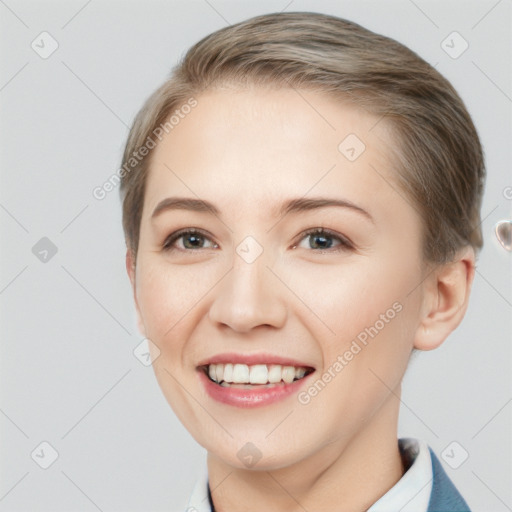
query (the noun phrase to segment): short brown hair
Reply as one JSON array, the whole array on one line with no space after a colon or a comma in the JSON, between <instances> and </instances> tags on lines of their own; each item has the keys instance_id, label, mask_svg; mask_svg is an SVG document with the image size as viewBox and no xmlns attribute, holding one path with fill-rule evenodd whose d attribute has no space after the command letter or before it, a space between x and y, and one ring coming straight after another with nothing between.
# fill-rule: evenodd
<instances>
[{"instance_id":1,"label":"short brown hair","mask_svg":"<svg viewBox=\"0 0 512 512\"><path fill-rule=\"evenodd\" d=\"M121 195L123 203L123 225L128 248L137 253L144 194L151 154L134 162L133 168L127 169L126 165L137 151L146 144L158 126L163 126L178 108L203 91L227 84L243 87L250 85L289 87L328 93L351 101L387 122L396 138L397 178L404 195L420 214L424 222L423 253L427 261L438 263L449 261L461 247L471 245L477 252L483 244L480 226L480 209L485 177L483 153L476 129L460 97L448 81L430 65L408 48L394 40L375 33L353 22L320 13L291 12L262 15L217 31L201 40L190 49L165 83L151 95L136 117L127 140L122 163Z\"/></svg>"}]
</instances>

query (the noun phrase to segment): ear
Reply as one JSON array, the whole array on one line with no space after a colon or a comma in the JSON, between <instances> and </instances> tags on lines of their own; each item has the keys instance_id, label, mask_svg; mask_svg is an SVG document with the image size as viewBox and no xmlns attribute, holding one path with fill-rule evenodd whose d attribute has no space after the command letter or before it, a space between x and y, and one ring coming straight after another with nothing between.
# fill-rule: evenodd
<instances>
[{"instance_id":1,"label":"ear","mask_svg":"<svg viewBox=\"0 0 512 512\"><path fill-rule=\"evenodd\" d=\"M440 346L452 331L456 329L462 320L467 310L471 288L475 273L475 254L472 247L466 247L458 252L454 260L436 267L429 275L424 283L424 294L420 322L417 329L414 341L414 348L421 350L431 350Z\"/></svg>"},{"instance_id":2,"label":"ear","mask_svg":"<svg viewBox=\"0 0 512 512\"><path fill-rule=\"evenodd\" d=\"M137 318L137 324L139 332L146 338L145 328L140 309L138 303L136 289L136 274L135 257L132 250L129 248L127 248L126 257L126 269L131 283L133 295Z\"/></svg>"}]
</instances>

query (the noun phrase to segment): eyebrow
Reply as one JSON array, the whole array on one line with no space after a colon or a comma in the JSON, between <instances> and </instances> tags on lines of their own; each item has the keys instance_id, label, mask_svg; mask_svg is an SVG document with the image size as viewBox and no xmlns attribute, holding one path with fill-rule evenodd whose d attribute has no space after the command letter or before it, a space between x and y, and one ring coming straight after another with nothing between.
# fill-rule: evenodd
<instances>
[{"instance_id":1,"label":"eyebrow","mask_svg":"<svg viewBox=\"0 0 512 512\"><path fill-rule=\"evenodd\" d=\"M178 209L200 212L208 212L219 216L219 210L210 202L203 200L190 198L168 197L159 202L152 213L152 218L154 218L166 211Z\"/></svg>"},{"instance_id":2,"label":"eyebrow","mask_svg":"<svg viewBox=\"0 0 512 512\"><path fill-rule=\"evenodd\" d=\"M343 199L319 198L299 198L287 201L279 210L279 214L282 216L292 213L296 213L328 207L339 207L349 209L363 215L370 221L374 222L373 218L366 210L350 201Z\"/></svg>"},{"instance_id":3,"label":"eyebrow","mask_svg":"<svg viewBox=\"0 0 512 512\"><path fill-rule=\"evenodd\" d=\"M339 207L349 209L362 215L372 222L375 222L370 213L361 207L347 200L326 198L321 197L319 198L302 198L292 199L285 202L277 212L279 216L283 217L290 213L298 213L328 207ZM174 197L168 197L159 202L152 213L152 218L155 218L164 212L179 209L200 212L211 213L217 216L220 215L220 211L215 205L208 201L199 199Z\"/></svg>"}]
</instances>

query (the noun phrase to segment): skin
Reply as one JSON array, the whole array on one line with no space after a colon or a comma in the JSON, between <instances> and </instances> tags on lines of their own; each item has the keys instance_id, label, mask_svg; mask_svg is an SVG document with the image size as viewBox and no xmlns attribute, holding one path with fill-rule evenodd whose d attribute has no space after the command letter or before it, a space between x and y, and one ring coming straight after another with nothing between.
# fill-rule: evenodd
<instances>
[{"instance_id":1,"label":"skin","mask_svg":"<svg viewBox=\"0 0 512 512\"><path fill-rule=\"evenodd\" d=\"M209 482L217 512L260 509L271 511L320 510L365 511L404 475L397 444L400 385L413 347L426 351L438 347L464 317L474 273L474 253L470 248L462 250L453 262L440 266L429 265L422 259L422 220L397 186L390 149L394 143L387 125L373 116L317 92L255 88L243 91L223 89L199 95L198 104L153 150L143 210L136 266L129 250L126 263L133 289L140 330L161 351L153 365L159 385L176 414L197 441L208 450ZM199 362L222 352L292 356L314 367L317 379L347 350L357 335L373 324L397 301L403 308L307 405L301 404L295 394L277 403L246 410L217 402L206 394L196 372ZM330 207L280 216L276 212L287 199L304 197L346 199L366 211L372 219L350 208ZM170 196L209 200L218 208L219 214L175 209L150 218L158 202ZM352 163L337 149L341 141L352 132L366 144L366 150ZM250 265L236 253L237 246L250 234L263 247L263 253ZM175 241L173 250L162 249L169 235L183 228L199 228L208 234L194 246L186 236ZM328 249L318 249L318 238L302 235L306 229L324 227L352 241L347 247L334 237L323 239ZM248 469L236 454L249 441L258 448L262 457L254 467Z\"/></svg>"}]
</instances>

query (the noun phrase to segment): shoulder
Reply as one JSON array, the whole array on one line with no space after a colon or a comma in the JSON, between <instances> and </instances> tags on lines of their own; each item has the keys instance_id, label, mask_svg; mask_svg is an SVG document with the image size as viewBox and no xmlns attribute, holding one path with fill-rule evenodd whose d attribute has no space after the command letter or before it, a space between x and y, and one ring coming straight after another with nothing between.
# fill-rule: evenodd
<instances>
[{"instance_id":1,"label":"shoulder","mask_svg":"<svg viewBox=\"0 0 512 512\"><path fill-rule=\"evenodd\" d=\"M452 482L444 470L433 450L429 447L432 464L432 476L433 478L431 494L427 512L470 512L469 507Z\"/></svg>"}]
</instances>

